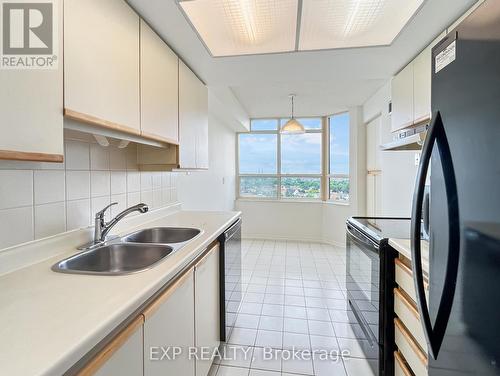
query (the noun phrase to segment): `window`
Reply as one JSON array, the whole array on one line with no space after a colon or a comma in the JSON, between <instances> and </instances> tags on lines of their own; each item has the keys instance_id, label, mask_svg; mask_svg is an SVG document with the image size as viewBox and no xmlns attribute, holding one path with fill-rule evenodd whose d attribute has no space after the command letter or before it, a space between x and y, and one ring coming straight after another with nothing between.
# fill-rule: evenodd
<instances>
[{"instance_id":1,"label":"window","mask_svg":"<svg viewBox=\"0 0 500 376\"><path fill-rule=\"evenodd\" d=\"M329 187L329 198L334 201L341 202L349 202L350 185L349 172L349 123L350 121L349 112L333 115L328 118L329 134L329 171L328 175Z\"/></svg>"},{"instance_id":2,"label":"window","mask_svg":"<svg viewBox=\"0 0 500 376\"><path fill-rule=\"evenodd\" d=\"M238 141L239 197L271 199L298 199L311 200L330 199L341 202L348 202L349 198L349 113L344 113L325 118L303 118L297 119L305 126L306 134L279 134L279 128L286 123L289 119L255 119L251 121L251 132L238 134ZM330 141L328 145L323 145L324 132L330 135ZM324 122L328 122L326 128L322 127ZM325 158L327 163L322 163Z\"/></svg>"}]
</instances>

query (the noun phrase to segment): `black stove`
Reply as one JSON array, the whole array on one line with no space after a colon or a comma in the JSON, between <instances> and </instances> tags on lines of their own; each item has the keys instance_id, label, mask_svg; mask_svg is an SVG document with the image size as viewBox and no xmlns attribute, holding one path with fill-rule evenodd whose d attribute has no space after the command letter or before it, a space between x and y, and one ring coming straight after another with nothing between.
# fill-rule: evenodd
<instances>
[{"instance_id":1,"label":"black stove","mask_svg":"<svg viewBox=\"0 0 500 376\"><path fill-rule=\"evenodd\" d=\"M409 238L411 222L409 218L385 218L363 217L352 217L347 220L346 227L346 285L348 302L353 314L352 323L360 326L373 351L378 352L378 365L376 370L380 376L394 374L394 360L393 356L394 346L393 303L393 292L395 276L394 258L397 257L397 253L388 243L388 238Z\"/></svg>"},{"instance_id":2,"label":"black stove","mask_svg":"<svg viewBox=\"0 0 500 376\"><path fill-rule=\"evenodd\" d=\"M398 218L364 217L351 217L346 222L362 232L372 240L379 244L384 241L386 241L390 238L409 239L410 237L411 218Z\"/></svg>"}]
</instances>

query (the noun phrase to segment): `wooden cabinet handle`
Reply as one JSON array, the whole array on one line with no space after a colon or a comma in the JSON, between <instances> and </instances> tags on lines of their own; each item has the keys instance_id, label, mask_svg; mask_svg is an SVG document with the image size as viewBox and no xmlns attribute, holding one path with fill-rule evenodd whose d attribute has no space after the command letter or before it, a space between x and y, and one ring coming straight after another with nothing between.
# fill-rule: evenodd
<instances>
[{"instance_id":1,"label":"wooden cabinet handle","mask_svg":"<svg viewBox=\"0 0 500 376\"><path fill-rule=\"evenodd\" d=\"M84 368L77 372L77 376L90 376L95 374L113 355L116 351L120 349L129 338L143 325L144 321L144 315L140 315L132 321L125 329L112 339L110 343L84 366Z\"/></svg>"},{"instance_id":2,"label":"wooden cabinet handle","mask_svg":"<svg viewBox=\"0 0 500 376\"><path fill-rule=\"evenodd\" d=\"M188 278L192 277L194 272L193 267L176 279L171 285L167 287L165 291L152 302L143 312L145 320L147 320L158 310L165 300L167 300L179 286L181 286Z\"/></svg>"}]
</instances>

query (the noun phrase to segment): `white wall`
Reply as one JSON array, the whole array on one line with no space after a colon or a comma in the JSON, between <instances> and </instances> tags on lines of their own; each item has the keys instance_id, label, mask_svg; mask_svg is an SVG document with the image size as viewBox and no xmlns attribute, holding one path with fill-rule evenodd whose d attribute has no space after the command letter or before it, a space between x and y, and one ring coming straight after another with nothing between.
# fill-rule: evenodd
<instances>
[{"instance_id":1,"label":"white wall","mask_svg":"<svg viewBox=\"0 0 500 376\"><path fill-rule=\"evenodd\" d=\"M380 162L382 172L380 177L381 179L381 189L378 190L381 216L396 216L409 217L411 212L411 206L414 184L418 166L415 165L415 156L416 152L408 151L382 151ZM392 141L391 130L391 120L388 111L388 106L391 96L391 87L390 82L375 93L371 98L367 100L363 106L363 122L365 125L376 117L381 116L380 144Z\"/></svg>"},{"instance_id":2,"label":"white wall","mask_svg":"<svg viewBox=\"0 0 500 376\"><path fill-rule=\"evenodd\" d=\"M366 208L365 198L366 194L365 187L366 158L365 129L361 121L362 115L360 106L349 109L351 122L350 135L350 142L351 156L350 160L351 182L351 200L350 205L319 202L296 202L241 200L236 200L236 208L243 212L243 236L249 238L269 238L295 240L320 241L341 245L345 244L345 220L351 215L364 215Z\"/></svg>"},{"instance_id":3,"label":"white wall","mask_svg":"<svg viewBox=\"0 0 500 376\"><path fill-rule=\"evenodd\" d=\"M235 145L236 139L235 132L210 113L209 120L209 169L205 171L197 171L186 173L179 173L178 180L178 196L179 200L182 204L183 209L192 210L234 210L235 190L235 166L236 160L235 153L236 149Z\"/></svg>"},{"instance_id":4,"label":"white wall","mask_svg":"<svg viewBox=\"0 0 500 376\"><path fill-rule=\"evenodd\" d=\"M238 200L236 203L236 208L243 212L243 223L242 227L243 237L250 238L275 239L282 239L304 241L319 241L322 237L322 202L281 202L276 200L269 202L254 200Z\"/></svg>"}]
</instances>

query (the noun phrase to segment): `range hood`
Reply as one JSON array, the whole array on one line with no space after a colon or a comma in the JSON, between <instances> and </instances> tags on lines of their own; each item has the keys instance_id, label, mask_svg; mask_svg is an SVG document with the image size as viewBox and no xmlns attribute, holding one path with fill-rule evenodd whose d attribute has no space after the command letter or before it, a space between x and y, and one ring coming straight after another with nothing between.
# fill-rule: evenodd
<instances>
[{"instance_id":1,"label":"range hood","mask_svg":"<svg viewBox=\"0 0 500 376\"><path fill-rule=\"evenodd\" d=\"M400 150L419 151L421 150L426 136L426 132L420 132L422 133L415 134L381 145L381 150L386 151L395 151Z\"/></svg>"},{"instance_id":2,"label":"range hood","mask_svg":"<svg viewBox=\"0 0 500 376\"><path fill-rule=\"evenodd\" d=\"M381 150L386 151L420 151L424 143L427 132L428 124L427 122L426 124L416 127L401 131L397 134L392 142L387 143L380 146Z\"/></svg>"}]
</instances>

